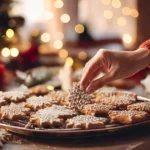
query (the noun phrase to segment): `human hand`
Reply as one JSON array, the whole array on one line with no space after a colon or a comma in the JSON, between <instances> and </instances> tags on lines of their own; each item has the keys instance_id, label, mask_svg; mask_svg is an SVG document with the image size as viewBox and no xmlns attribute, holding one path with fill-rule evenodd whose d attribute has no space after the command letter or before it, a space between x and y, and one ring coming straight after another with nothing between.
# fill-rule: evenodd
<instances>
[{"instance_id":1,"label":"human hand","mask_svg":"<svg viewBox=\"0 0 150 150\"><path fill-rule=\"evenodd\" d=\"M140 49L133 51L111 51L103 49L100 49L92 59L87 62L83 70L82 77L80 83L81 85L85 87L87 92L90 93L91 93L108 83L115 80L123 78L126 78L131 76L148 66L149 63L150 65L150 54L147 49L141 48ZM102 70L106 70L106 74L100 78L99 79L95 79Z\"/></svg>"}]
</instances>

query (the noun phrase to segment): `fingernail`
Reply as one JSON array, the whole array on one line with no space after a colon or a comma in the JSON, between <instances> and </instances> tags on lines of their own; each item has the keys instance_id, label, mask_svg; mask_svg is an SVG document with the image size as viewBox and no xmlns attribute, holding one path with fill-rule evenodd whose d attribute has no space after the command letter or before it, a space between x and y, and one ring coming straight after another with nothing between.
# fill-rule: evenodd
<instances>
[{"instance_id":1,"label":"fingernail","mask_svg":"<svg viewBox=\"0 0 150 150\"><path fill-rule=\"evenodd\" d=\"M90 94L91 93L94 91L94 87L90 86L92 87L88 87L87 92L88 93Z\"/></svg>"}]
</instances>

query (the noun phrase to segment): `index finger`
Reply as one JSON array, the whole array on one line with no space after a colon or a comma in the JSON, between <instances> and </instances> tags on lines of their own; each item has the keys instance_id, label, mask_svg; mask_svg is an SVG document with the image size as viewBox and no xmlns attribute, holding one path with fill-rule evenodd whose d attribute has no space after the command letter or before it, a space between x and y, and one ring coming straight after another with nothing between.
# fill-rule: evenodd
<instances>
[{"instance_id":1,"label":"index finger","mask_svg":"<svg viewBox=\"0 0 150 150\"><path fill-rule=\"evenodd\" d=\"M87 87L93 79L95 77L95 73L100 71L100 67L102 66L101 62L98 57L94 57L94 60L93 58L85 69L81 79L80 84L85 87Z\"/></svg>"}]
</instances>

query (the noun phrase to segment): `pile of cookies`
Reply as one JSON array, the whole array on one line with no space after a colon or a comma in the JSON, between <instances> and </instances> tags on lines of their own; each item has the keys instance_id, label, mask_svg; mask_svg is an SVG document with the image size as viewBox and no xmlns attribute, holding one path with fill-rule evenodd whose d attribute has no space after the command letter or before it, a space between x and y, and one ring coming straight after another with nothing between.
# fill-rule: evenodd
<instances>
[{"instance_id":1,"label":"pile of cookies","mask_svg":"<svg viewBox=\"0 0 150 150\"><path fill-rule=\"evenodd\" d=\"M17 120L24 119L28 120L28 124L24 127L30 128L31 127L46 128L73 128L90 129L105 128L107 124L115 123L126 124L130 124L143 121L149 119L150 107L150 102L137 102L136 94L126 91L121 90L114 88L106 87L102 88L91 95L85 92L84 88L77 84L70 89L68 93L61 91L56 91L50 92L46 85L39 85L29 89L25 86L22 86L11 91L3 92L0 93L0 120Z\"/></svg>"}]
</instances>

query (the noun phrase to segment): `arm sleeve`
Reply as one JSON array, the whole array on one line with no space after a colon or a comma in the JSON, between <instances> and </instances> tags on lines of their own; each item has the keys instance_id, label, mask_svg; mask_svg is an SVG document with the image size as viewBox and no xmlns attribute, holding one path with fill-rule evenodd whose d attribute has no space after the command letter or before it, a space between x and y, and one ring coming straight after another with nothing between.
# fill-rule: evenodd
<instances>
[{"instance_id":1,"label":"arm sleeve","mask_svg":"<svg viewBox=\"0 0 150 150\"><path fill-rule=\"evenodd\" d=\"M150 53L150 39L144 42L140 45L140 48L146 48ZM148 67L150 68L150 64Z\"/></svg>"}]
</instances>

